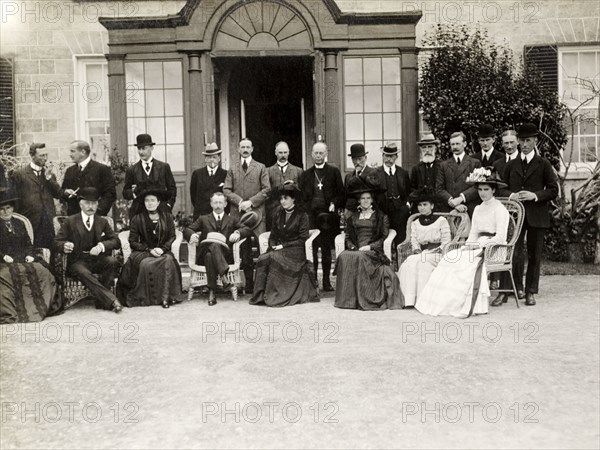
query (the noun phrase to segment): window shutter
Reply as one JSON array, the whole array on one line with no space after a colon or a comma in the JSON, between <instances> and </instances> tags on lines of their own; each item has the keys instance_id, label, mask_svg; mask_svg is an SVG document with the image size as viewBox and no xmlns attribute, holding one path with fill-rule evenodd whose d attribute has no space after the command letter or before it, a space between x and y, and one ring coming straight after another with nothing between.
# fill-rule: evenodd
<instances>
[{"instance_id":1,"label":"window shutter","mask_svg":"<svg viewBox=\"0 0 600 450\"><path fill-rule=\"evenodd\" d=\"M0 57L0 145L9 147L14 145L14 103L13 80L13 61L7 58Z\"/></svg>"},{"instance_id":2,"label":"window shutter","mask_svg":"<svg viewBox=\"0 0 600 450\"><path fill-rule=\"evenodd\" d=\"M524 61L526 66L534 65L542 75L542 83L545 88L552 92L558 92L558 53L557 46L553 45L546 45L542 46L525 46L524 53Z\"/></svg>"}]
</instances>

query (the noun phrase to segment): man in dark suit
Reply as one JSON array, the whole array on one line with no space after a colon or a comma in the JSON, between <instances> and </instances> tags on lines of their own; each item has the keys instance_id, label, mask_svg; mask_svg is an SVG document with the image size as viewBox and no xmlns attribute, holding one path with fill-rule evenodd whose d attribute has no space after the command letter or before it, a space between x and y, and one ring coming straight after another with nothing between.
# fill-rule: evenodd
<instances>
[{"instance_id":1,"label":"man in dark suit","mask_svg":"<svg viewBox=\"0 0 600 450\"><path fill-rule=\"evenodd\" d=\"M504 179L503 175L506 166L508 162L519 157L521 153L518 151L518 147L517 132L514 130L505 130L502 135L502 143L503 149L505 153L503 157L494 161L493 166L496 170L499 175Z\"/></svg>"},{"instance_id":2,"label":"man in dark suit","mask_svg":"<svg viewBox=\"0 0 600 450\"><path fill-rule=\"evenodd\" d=\"M70 146L70 157L75 164L67 169L65 173L62 185L62 197L67 205L67 215L72 215L80 212L80 207L78 199L78 194L81 189L88 187L94 187L97 191L99 196L98 205L98 215L106 216L110 210L116 198L116 193L115 182L110 167L91 159L91 149L87 142L79 140L74 140Z\"/></svg>"},{"instance_id":3,"label":"man in dark suit","mask_svg":"<svg viewBox=\"0 0 600 450\"><path fill-rule=\"evenodd\" d=\"M412 168L410 177L411 181L411 192L408 198L412 204L412 213L418 213L417 207L419 198L419 192L427 192L434 193L436 188L435 185L440 162L436 158L436 154L440 141L435 138L433 134L429 133L422 137L417 143L420 149L421 156L421 160L417 165Z\"/></svg>"},{"instance_id":4,"label":"man in dark suit","mask_svg":"<svg viewBox=\"0 0 600 450\"><path fill-rule=\"evenodd\" d=\"M239 220L242 214L251 211L256 211L260 217L260 221L255 230L256 237L266 231L266 221L265 204L270 187L269 177L265 166L252 158L253 146L249 139L244 138L240 142L238 148L240 159L233 163L227 174L223 191L230 204L230 213L234 220ZM240 249L246 283L245 290L253 292L254 267L251 243L248 239Z\"/></svg>"},{"instance_id":5,"label":"man in dark suit","mask_svg":"<svg viewBox=\"0 0 600 450\"><path fill-rule=\"evenodd\" d=\"M233 262L231 250L226 242L233 244L243 238L251 236L252 231L224 212L225 207L227 202L223 193L215 191L210 198L210 205L213 211L206 215L202 215L188 228L183 231L184 237L191 245L198 245L200 238L205 239L200 244L197 254L197 264L205 266L206 270L209 292L209 307L216 304L215 292L217 287L217 277L220 276L223 281L223 288L230 291L235 302L238 296L237 287L233 284L228 282L226 276L229 269L229 264ZM220 233L221 236L208 235L209 233ZM222 242L214 238L222 238Z\"/></svg>"},{"instance_id":6,"label":"man in dark suit","mask_svg":"<svg viewBox=\"0 0 600 450\"><path fill-rule=\"evenodd\" d=\"M55 235L53 224L53 220L56 215L54 199L59 199L61 195L61 189L57 181L55 174L45 168L48 158L48 154L44 143L32 143L29 151L31 159L30 165L18 169L13 175L13 181L20 198L17 205L17 212L28 218L32 225L34 233L34 246L40 248L52 248Z\"/></svg>"},{"instance_id":7,"label":"man in dark suit","mask_svg":"<svg viewBox=\"0 0 600 450\"><path fill-rule=\"evenodd\" d=\"M272 191L281 186L287 181L293 181L297 186L299 178L303 171L303 169L293 165L288 161L290 152L288 144L282 141L276 144L275 151L277 162L273 165L267 168L271 189ZM267 222L266 224L267 230L270 230L273 212L279 204L278 199L273 197L267 200L266 206Z\"/></svg>"},{"instance_id":8,"label":"man in dark suit","mask_svg":"<svg viewBox=\"0 0 600 450\"><path fill-rule=\"evenodd\" d=\"M141 134L136 137L136 145L138 149L139 161L127 169L125 176L123 191L123 197L128 200L133 200L129 213L130 218L144 210L143 202L136 197L149 186L158 187L166 190L168 194L168 198L165 202L161 202L160 206L170 213L175 205L177 194L177 187L169 164L158 160L152 157L152 154L155 144L149 134Z\"/></svg>"},{"instance_id":9,"label":"man in dark suit","mask_svg":"<svg viewBox=\"0 0 600 450\"><path fill-rule=\"evenodd\" d=\"M473 157L481 162L482 167L492 166L496 160L502 159L503 155L502 153L494 149L495 131L492 125L488 124L484 124L479 127L478 134L478 142L481 148L481 150L473 155Z\"/></svg>"},{"instance_id":10,"label":"man in dark suit","mask_svg":"<svg viewBox=\"0 0 600 450\"><path fill-rule=\"evenodd\" d=\"M339 231L339 217L336 209L343 207L345 198L344 187L339 169L326 163L327 153L327 145L321 141L313 145L312 154L314 165L303 173L299 180L299 187L303 193L303 198L309 214L310 228L318 228L322 231L313 242L313 257L315 274L318 268L318 249L321 247L323 275L323 291L333 291L330 281L331 259L331 252L334 246L334 240Z\"/></svg>"},{"instance_id":11,"label":"man in dark suit","mask_svg":"<svg viewBox=\"0 0 600 450\"><path fill-rule=\"evenodd\" d=\"M354 167L354 171L345 175L344 181L345 193L346 197L345 204L345 209L344 213L346 218L350 217L355 210L358 204L358 200L352 195L348 195L346 191L349 185L353 183L351 180L356 177L361 177L364 181L368 176L377 177L378 175L376 169L367 165L367 153L363 144L359 143L351 145L350 152L348 155L351 159Z\"/></svg>"},{"instance_id":12,"label":"man in dark suit","mask_svg":"<svg viewBox=\"0 0 600 450\"><path fill-rule=\"evenodd\" d=\"M107 219L97 214L100 196L97 190L92 187L84 187L78 193L80 212L70 216L64 221L54 243L54 251L67 254L67 274L79 280L89 289L96 301L96 307L100 309L110 309L117 313L122 310L122 306L111 290L115 278L119 274L120 264L118 260L110 255L112 251L121 247L120 240L111 227ZM98 273L99 279L93 275Z\"/></svg>"},{"instance_id":13,"label":"man in dark suit","mask_svg":"<svg viewBox=\"0 0 600 450\"><path fill-rule=\"evenodd\" d=\"M193 217L195 221L201 215L209 214L212 210L210 200L213 193L223 191L224 184L227 172L220 166L222 149L221 151L215 142L207 145L203 153L206 166L195 170L192 174L191 180L190 191L192 204L194 208Z\"/></svg>"},{"instance_id":14,"label":"man in dark suit","mask_svg":"<svg viewBox=\"0 0 600 450\"><path fill-rule=\"evenodd\" d=\"M509 198L523 202L525 209L525 220L515 248L515 257L514 276L519 298L526 297L526 305L536 305L534 294L538 294L541 260L545 230L551 226L550 207L550 202L557 197L559 189L557 177L549 161L536 154L537 137L539 133L534 123L524 123L518 131L518 138L521 149L521 157L510 161L506 166L504 173L504 179L511 193ZM527 244L527 253L528 263L524 293L523 290L524 254L524 243L526 238Z\"/></svg>"},{"instance_id":15,"label":"man in dark suit","mask_svg":"<svg viewBox=\"0 0 600 450\"><path fill-rule=\"evenodd\" d=\"M390 228L394 229L397 234L394 247L405 240L406 234L406 227L410 212L408 201L411 190L410 179L407 171L395 164L398 157L399 150L396 144L392 142L386 143L382 150L383 165L376 170L378 175L380 186L386 190L380 197L380 207L388 215Z\"/></svg>"},{"instance_id":16,"label":"man in dark suit","mask_svg":"<svg viewBox=\"0 0 600 450\"><path fill-rule=\"evenodd\" d=\"M441 203L442 212L448 212L455 209L459 212L467 212L471 218L475 206L481 202L476 188L466 183L466 179L471 172L476 168L481 167L481 162L466 155L465 150L467 144L465 135L461 132L454 132L450 138L450 145L454 156L441 163L436 180L436 190Z\"/></svg>"}]
</instances>

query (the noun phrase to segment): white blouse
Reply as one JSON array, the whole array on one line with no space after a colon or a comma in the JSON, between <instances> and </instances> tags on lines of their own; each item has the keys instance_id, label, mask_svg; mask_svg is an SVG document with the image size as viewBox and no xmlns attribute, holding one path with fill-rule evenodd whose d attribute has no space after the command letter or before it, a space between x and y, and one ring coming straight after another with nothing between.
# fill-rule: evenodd
<instances>
[{"instance_id":1,"label":"white blouse","mask_svg":"<svg viewBox=\"0 0 600 450\"><path fill-rule=\"evenodd\" d=\"M421 245L431 243L440 243L440 245L447 245L451 240L451 233L449 225L447 221L444 217L440 216L432 223L428 225L423 225L419 222L418 218L413 221L411 228L411 245L413 250L421 250Z\"/></svg>"},{"instance_id":2,"label":"white blouse","mask_svg":"<svg viewBox=\"0 0 600 450\"><path fill-rule=\"evenodd\" d=\"M473 244L482 247L494 244L505 244L507 239L509 220L509 212L500 201L494 197L475 207L472 219L471 229L467 241L467 245ZM489 237L483 234L495 234Z\"/></svg>"}]
</instances>

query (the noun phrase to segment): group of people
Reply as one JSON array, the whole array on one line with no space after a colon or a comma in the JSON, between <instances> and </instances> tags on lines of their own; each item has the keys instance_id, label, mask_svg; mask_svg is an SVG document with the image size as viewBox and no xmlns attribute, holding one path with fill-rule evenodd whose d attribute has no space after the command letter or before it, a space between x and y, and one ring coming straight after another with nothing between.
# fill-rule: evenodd
<instances>
[{"instance_id":1,"label":"group of people","mask_svg":"<svg viewBox=\"0 0 600 450\"><path fill-rule=\"evenodd\" d=\"M510 129L502 133L503 153L493 148L496 132L489 124L480 127L478 141L482 151L471 156L466 154L467 140L462 131L450 135L451 158L441 163L436 157L440 141L427 134L418 143L422 159L409 173L396 164L399 150L394 142L382 147L382 166L369 167L364 144L355 144L349 149L354 171L342 178L339 168L327 162L327 144L318 141L312 148L313 165L306 170L289 163L289 146L281 141L275 147L276 163L269 168L252 158L253 143L244 137L238 144L239 157L227 171L221 167L221 151L216 144L209 144L203 153L206 165L191 175L191 196L195 220L183 233L185 240L197 247L196 262L206 268L209 305L216 305L219 288L238 298L238 286L228 274L234 244L239 242L245 291L251 294L251 305L284 306L319 301L318 264L322 265L322 291L334 291L330 278L335 237L340 233L340 218L344 223L344 247L335 264L335 307L367 310L398 309L412 305L425 314L447 314L462 317L486 312L490 293L481 248L506 242L509 213L495 197L504 195L525 205L525 222L518 239L513 264L518 297L525 298L527 306L535 304L544 231L550 225L549 202L559 193L556 177L549 162L535 153L538 131L534 124L525 124L516 132ZM1 200L0 281L7 287L0 296L0 323L40 320L60 310L61 289L49 266L32 252L34 248L50 248L57 254L67 254L67 273L82 282L96 300L96 307L120 312L124 306L162 305L166 309L178 302L182 284L180 267L170 250L176 234L172 211L178 191L169 164L152 158L153 143L150 134L136 136L140 160L127 169L122 196L131 201L129 240L132 252L123 267L111 253L121 245L106 217L117 195L110 168L92 160L88 143L74 140L69 151L74 164L67 170L61 187L53 174L44 172L47 156L43 143L30 145L31 164L17 171L12 178L18 197L7 191ZM451 238L448 222L437 212L467 213L472 219L469 236L465 245L448 253L444 250ZM393 248L408 239L414 252L396 271L382 248L391 228L397 232ZM66 202L69 217L62 222L59 233L54 236L54 197ZM254 263L252 241L269 229L268 249ZM33 227L33 243L13 216L14 211L28 218ZM307 259L305 244L312 230L319 230L312 246L313 255ZM523 286L524 248L526 239L528 264L526 282ZM507 294L500 294L491 304L497 307L506 301ZM499 279L502 288L510 287L510 278ZM407 231L409 215L420 213Z\"/></svg>"}]
</instances>

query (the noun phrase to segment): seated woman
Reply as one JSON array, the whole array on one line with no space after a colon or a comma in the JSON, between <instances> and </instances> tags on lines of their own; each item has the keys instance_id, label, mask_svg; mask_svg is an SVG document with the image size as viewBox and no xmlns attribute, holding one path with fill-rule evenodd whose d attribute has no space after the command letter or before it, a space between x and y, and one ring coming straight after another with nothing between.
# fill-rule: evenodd
<instances>
[{"instance_id":1,"label":"seated woman","mask_svg":"<svg viewBox=\"0 0 600 450\"><path fill-rule=\"evenodd\" d=\"M483 257L484 248L491 245L506 243L509 221L509 212L494 196L497 187L507 187L492 168L477 168L467 178L467 183L476 185L482 203L475 208L473 215L471 229L466 244L461 248L448 252L431 275L427 284L419 296L415 308L424 314L433 315L448 315L463 318L469 317L473 314L486 314L488 310L488 299L490 294Z\"/></svg>"},{"instance_id":2,"label":"seated woman","mask_svg":"<svg viewBox=\"0 0 600 450\"><path fill-rule=\"evenodd\" d=\"M131 218L129 240L132 251L131 255L123 267L117 286L117 296L122 303L129 307L139 306L162 305L164 309L179 301L175 298L182 293L182 279L179 265L171 251L171 246L176 238L174 220L171 213L159 208L160 201L165 201L169 193L163 189L150 187L139 196L143 199L145 209Z\"/></svg>"},{"instance_id":3,"label":"seated woman","mask_svg":"<svg viewBox=\"0 0 600 450\"><path fill-rule=\"evenodd\" d=\"M430 276L442 257L443 247L451 242L451 232L447 220L442 216L432 214L435 202L435 194L421 190L417 195L416 201L420 215L412 223L411 230L409 230L412 253L401 265L398 274L401 288L404 296L405 306L414 306L418 296L426 284Z\"/></svg>"},{"instance_id":4,"label":"seated woman","mask_svg":"<svg viewBox=\"0 0 600 450\"><path fill-rule=\"evenodd\" d=\"M319 301L317 282L312 266L306 259L305 244L309 236L309 221L308 216L297 203L301 195L299 188L292 182L287 182L272 193L279 198L280 206L274 211L268 250L258 258L253 295L250 301L252 305L265 305L275 307L289 306L302 303Z\"/></svg>"},{"instance_id":5,"label":"seated woman","mask_svg":"<svg viewBox=\"0 0 600 450\"><path fill-rule=\"evenodd\" d=\"M17 198L11 198L9 191L3 191L0 198L0 324L35 322L42 321L45 317L53 315L62 310L62 295L56 280L43 260L36 258L32 243L24 223L13 216L14 209Z\"/></svg>"},{"instance_id":6,"label":"seated woman","mask_svg":"<svg viewBox=\"0 0 600 450\"><path fill-rule=\"evenodd\" d=\"M348 186L348 194L357 197L359 204L358 209L347 219L345 234L345 249L337 259L335 271L336 277L336 289L335 306L339 308L368 310L399 309L403 308L403 299L398 279L391 266L391 262L385 255L383 251L383 243L389 232L389 222L387 216L379 210L374 208L374 194L380 190L375 179L364 180L359 177L354 177Z\"/></svg>"}]
</instances>

